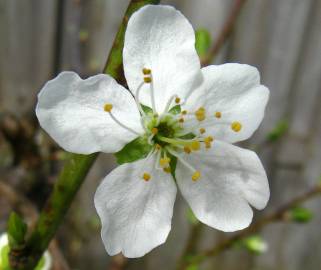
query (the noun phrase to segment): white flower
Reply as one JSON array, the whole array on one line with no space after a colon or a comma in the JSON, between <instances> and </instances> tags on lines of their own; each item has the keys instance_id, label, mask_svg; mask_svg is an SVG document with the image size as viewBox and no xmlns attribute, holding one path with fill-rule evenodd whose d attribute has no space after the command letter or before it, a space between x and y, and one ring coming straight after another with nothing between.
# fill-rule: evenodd
<instances>
[{"instance_id":1,"label":"white flower","mask_svg":"<svg viewBox=\"0 0 321 270\"><path fill-rule=\"evenodd\" d=\"M0 235L0 269L2 269L2 267L7 267L6 263L8 263L6 261L2 261L3 258L2 255L7 253L9 251L8 246L9 242L7 233L4 233ZM51 256L48 251L45 251L45 252L42 258L43 258L40 262L36 268L36 270L50 270L52 267L52 261Z\"/></svg>"},{"instance_id":2,"label":"white flower","mask_svg":"<svg viewBox=\"0 0 321 270\"><path fill-rule=\"evenodd\" d=\"M268 89L261 84L257 69L248 65L230 64L200 68L200 62L194 47L195 40L193 28L183 15L172 7L147 5L133 14L128 23L123 54L124 72L131 93L109 76L101 74L82 81L74 72L64 72L44 86L40 93L36 112L41 125L65 150L76 153L87 154L99 151L109 153L116 152L138 137L146 138L146 146L150 146L150 152L135 162L123 164L110 173L102 182L95 195L95 205L102 222L102 238L108 253L112 255L122 252L126 257L140 257L165 241L170 230L177 185L198 219L209 226L225 231L241 230L250 224L253 214L250 205L258 209L265 208L269 197L268 181L262 164L255 153L229 144L248 139L257 128L262 120L269 93ZM169 166L176 160L175 180L170 172L175 166ZM140 104L153 108L148 114ZM175 111L179 104L182 112Z\"/></svg>"}]
</instances>

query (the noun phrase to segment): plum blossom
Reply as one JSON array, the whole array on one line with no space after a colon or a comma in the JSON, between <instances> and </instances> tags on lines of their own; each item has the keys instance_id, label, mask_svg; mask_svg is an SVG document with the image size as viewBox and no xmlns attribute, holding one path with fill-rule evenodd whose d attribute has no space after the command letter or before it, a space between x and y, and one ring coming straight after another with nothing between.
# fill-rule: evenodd
<instances>
[{"instance_id":1,"label":"plum blossom","mask_svg":"<svg viewBox=\"0 0 321 270\"><path fill-rule=\"evenodd\" d=\"M63 72L45 85L39 94L36 112L40 124L61 147L73 153L88 154L100 151L106 153L127 152L135 158L122 164L105 177L96 192L94 202L102 223L101 236L107 251L111 256L121 252L127 257L139 257L165 242L170 230L174 203L178 187L197 218L206 225L226 232L244 229L251 223L253 215L252 207L263 210L269 198L269 187L265 171L257 155L252 151L243 149L232 144L249 138L262 122L270 91L261 84L258 70L252 66L233 63L214 65L202 68L195 48L195 35L192 26L180 12L169 6L148 5L133 14L128 22L123 52L124 73L129 90L120 85L109 75L101 74L82 80L75 72ZM138 139L141 143L136 145L131 143Z\"/></svg>"}]
</instances>

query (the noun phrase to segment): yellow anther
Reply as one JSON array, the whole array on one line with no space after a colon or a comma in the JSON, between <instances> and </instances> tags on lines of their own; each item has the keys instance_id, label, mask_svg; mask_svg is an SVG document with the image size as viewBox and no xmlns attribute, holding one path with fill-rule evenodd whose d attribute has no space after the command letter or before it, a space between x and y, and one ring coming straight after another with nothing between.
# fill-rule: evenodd
<instances>
[{"instance_id":1,"label":"yellow anther","mask_svg":"<svg viewBox=\"0 0 321 270\"><path fill-rule=\"evenodd\" d=\"M104 106L104 111L108 112L112 112L111 111L113 107L113 105L108 103L107 102Z\"/></svg>"},{"instance_id":2,"label":"yellow anther","mask_svg":"<svg viewBox=\"0 0 321 270\"><path fill-rule=\"evenodd\" d=\"M191 151L190 147L186 146L184 148L184 152L188 154L192 153L191 152Z\"/></svg>"},{"instance_id":3,"label":"yellow anther","mask_svg":"<svg viewBox=\"0 0 321 270\"><path fill-rule=\"evenodd\" d=\"M145 68L143 68L142 71L144 75L150 75L151 73L151 69Z\"/></svg>"},{"instance_id":4,"label":"yellow anther","mask_svg":"<svg viewBox=\"0 0 321 270\"><path fill-rule=\"evenodd\" d=\"M190 143L190 146L192 150L196 151L200 149L200 142L198 141L194 141Z\"/></svg>"},{"instance_id":5,"label":"yellow anther","mask_svg":"<svg viewBox=\"0 0 321 270\"><path fill-rule=\"evenodd\" d=\"M201 175L200 171L195 171L192 176L192 180L195 181L197 181L199 179Z\"/></svg>"},{"instance_id":6,"label":"yellow anther","mask_svg":"<svg viewBox=\"0 0 321 270\"><path fill-rule=\"evenodd\" d=\"M218 112L215 112L214 116L217 118L221 118L222 117L222 113L217 111Z\"/></svg>"},{"instance_id":7,"label":"yellow anther","mask_svg":"<svg viewBox=\"0 0 321 270\"><path fill-rule=\"evenodd\" d=\"M195 113L195 115L198 121L203 121L206 117L206 111L204 107L200 107Z\"/></svg>"},{"instance_id":8,"label":"yellow anther","mask_svg":"<svg viewBox=\"0 0 321 270\"><path fill-rule=\"evenodd\" d=\"M158 133L158 129L155 127L151 129L151 133L155 135Z\"/></svg>"},{"instance_id":9,"label":"yellow anther","mask_svg":"<svg viewBox=\"0 0 321 270\"><path fill-rule=\"evenodd\" d=\"M178 121L178 122L183 123L184 122L184 118L180 118Z\"/></svg>"},{"instance_id":10,"label":"yellow anther","mask_svg":"<svg viewBox=\"0 0 321 270\"><path fill-rule=\"evenodd\" d=\"M151 179L151 175L148 173L144 173L142 178L146 181L149 181Z\"/></svg>"},{"instance_id":11,"label":"yellow anther","mask_svg":"<svg viewBox=\"0 0 321 270\"><path fill-rule=\"evenodd\" d=\"M147 83L151 83L152 82L152 78L150 77L144 77L144 82Z\"/></svg>"},{"instance_id":12,"label":"yellow anther","mask_svg":"<svg viewBox=\"0 0 321 270\"><path fill-rule=\"evenodd\" d=\"M231 124L231 129L236 132L239 132L242 128L242 124L239 122L236 121Z\"/></svg>"},{"instance_id":13,"label":"yellow anther","mask_svg":"<svg viewBox=\"0 0 321 270\"><path fill-rule=\"evenodd\" d=\"M211 148L211 142L205 142L205 148L207 149Z\"/></svg>"},{"instance_id":14,"label":"yellow anther","mask_svg":"<svg viewBox=\"0 0 321 270\"><path fill-rule=\"evenodd\" d=\"M168 166L170 162L170 158L166 157L165 158L161 158L159 162L160 166L163 167L167 167Z\"/></svg>"},{"instance_id":15,"label":"yellow anther","mask_svg":"<svg viewBox=\"0 0 321 270\"><path fill-rule=\"evenodd\" d=\"M187 110L183 110L181 113L182 115L186 115L187 114Z\"/></svg>"},{"instance_id":16,"label":"yellow anther","mask_svg":"<svg viewBox=\"0 0 321 270\"><path fill-rule=\"evenodd\" d=\"M212 136L207 136L209 137L204 138L204 142L207 143L209 143L213 141L214 140Z\"/></svg>"},{"instance_id":17,"label":"yellow anther","mask_svg":"<svg viewBox=\"0 0 321 270\"><path fill-rule=\"evenodd\" d=\"M175 98L175 102L176 104L180 103L180 98L178 97Z\"/></svg>"},{"instance_id":18,"label":"yellow anther","mask_svg":"<svg viewBox=\"0 0 321 270\"><path fill-rule=\"evenodd\" d=\"M200 128L199 130L201 134L204 134L206 132L205 128Z\"/></svg>"},{"instance_id":19,"label":"yellow anther","mask_svg":"<svg viewBox=\"0 0 321 270\"><path fill-rule=\"evenodd\" d=\"M167 168L163 168L163 171L167 173L171 173L171 168L169 167L165 167Z\"/></svg>"},{"instance_id":20,"label":"yellow anther","mask_svg":"<svg viewBox=\"0 0 321 270\"><path fill-rule=\"evenodd\" d=\"M159 150L161 149L161 145L157 144L156 143L155 147L158 151Z\"/></svg>"},{"instance_id":21,"label":"yellow anther","mask_svg":"<svg viewBox=\"0 0 321 270\"><path fill-rule=\"evenodd\" d=\"M202 111L205 112L205 108L204 107L200 107L198 110L198 111Z\"/></svg>"}]
</instances>

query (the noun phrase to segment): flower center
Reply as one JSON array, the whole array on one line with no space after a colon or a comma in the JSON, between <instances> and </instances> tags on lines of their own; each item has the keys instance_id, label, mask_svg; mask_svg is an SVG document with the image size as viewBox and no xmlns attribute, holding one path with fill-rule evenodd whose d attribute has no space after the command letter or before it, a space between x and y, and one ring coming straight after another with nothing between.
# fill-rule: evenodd
<instances>
[{"instance_id":1,"label":"flower center","mask_svg":"<svg viewBox=\"0 0 321 270\"><path fill-rule=\"evenodd\" d=\"M152 152L148 155L147 160L154 152L157 156L156 169L160 169L167 173L171 173L171 160L176 159L184 165L187 169L191 171L191 180L196 181L201 178L201 172L195 169L192 165L188 163L184 157L185 154L191 154L198 151L203 147L207 149L211 148L214 141L214 137L206 135L205 125L228 125L232 131L239 132L242 128L242 124L237 121L230 122L220 120L223 116L221 111L217 111L212 115L210 119L206 108L200 107L194 112L190 113L185 110L181 111L181 99L176 95L171 96L168 101L162 114L157 113L155 107L155 99L152 72L149 68L144 68L142 72L144 76L142 82L138 87L135 97L135 101L140 112L141 116L141 122L144 129L148 144L152 145ZM148 108L140 103L140 92L144 84L150 84L150 95L152 108ZM142 134L138 133L129 127L119 122L112 112L113 105L106 103L104 109L116 123L130 132L142 137ZM153 177L148 171L142 174L142 179L147 182ZM191 122L192 119L192 126L189 128L186 122Z\"/></svg>"}]
</instances>

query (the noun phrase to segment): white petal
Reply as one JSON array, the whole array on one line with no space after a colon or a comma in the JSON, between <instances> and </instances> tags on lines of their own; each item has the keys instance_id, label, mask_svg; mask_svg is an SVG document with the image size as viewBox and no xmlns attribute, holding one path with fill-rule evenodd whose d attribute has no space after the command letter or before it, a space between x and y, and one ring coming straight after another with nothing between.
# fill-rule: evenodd
<instances>
[{"instance_id":1,"label":"white petal","mask_svg":"<svg viewBox=\"0 0 321 270\"><path fill-rule=\"evenodd\" d=\"M121 165L113 171L106 177L98 188L95 195L95 206L102 222L102 229L101 236L107 251L111 256L121 252L127 257L131 258L136 257L141 257L154 248L164 243L171 228L171 221L176 193L176 186L170 174L167 174L161 170L154 169L155 161L155 154L152 157L128 164ZM148 182L142 179L144 172L150 173L151 178Z\"/></svg>"},{"instance_id":2,"label":"white petal","mask_svg":"<svg viewBox=\"0 0 321 270\"><path fill-rule=\"evenodd\" d=\"M233 231L242 229L248 226L251 222L253 213L249 204L260 210L265 207L269 198L269 188L267 178L263 167L259 159L255 153L223 142L214 141L212 148L208 150L203 150L183 157L202 174L200 179L195 182L191 180L192 172L184 167L180 162L177 164L176 175L178 185L183 195L190 205L197 218L202 222L212 227L225 231Z\"/></svg>"},{"instance_id":3,"label":"white petal","mask_svg":"<svg viewBox=\"0 0 321 270\"><path fill-rule=\"evenodd\" d=\"M88 154L100 151L105 152L115 152L121 149L124 145L132 140L137 136L115 123L107 112L104 111L104 106L107 102L113 104L112 112L119 121L128 126L139 133L143 132L140 122L140 116L134 100L129 91L118 84L113 78L108 75L101 74L82 80L75 72L62 72L55 78L47 83L42 89L38 96L38 101L36 113L41 126L61 147L68 151L83 154Z\"/></svg>"},{"instance_id":4,"label":"white petal","mask_svg":"<svg viewBox=\"0 0 321 270\"><path fill-rule=\"evenodd\" d=\"M129 21L125 37L125 41L123 53L124 70L129 87L135 94L138 87L143 80L142 68L148 68L152 70L153 81L157 112L162 113L167 102L172 95L177 94L181 99L185 98L192 88L192 84L201 79L200 64L198 56L195 49L195 37L193 28L184 16L180 12L169 6L161 6L147 5L132 15ZM146 84L142 89L140 94L142 102L146 105L151 106L150 85Z\"/></svg>"},{"instance_id":5,"label":"white petal","mask_svg":"<svg viewBox=\"0 0 321 270\"><path fill-rule=\"evenodd\" d=\"M258 127L264 116L265 109L269 96L269 90L264 86L260 84L260 78L258 70L253 66L230 63L222 65L213 65L202 69L204 80L203 84L200 88L195 90L188 100L185 110L193 111L202 106L207 110L207 117L204 123L200 123L213 135L218 139L231 143L248 139ZM240 122L242 126L241 130L238 132L233 131L230 124L235 121ZM215 112L221 112L221 118L219 119L214 117Z\"/></svg>"}]
</instances>

